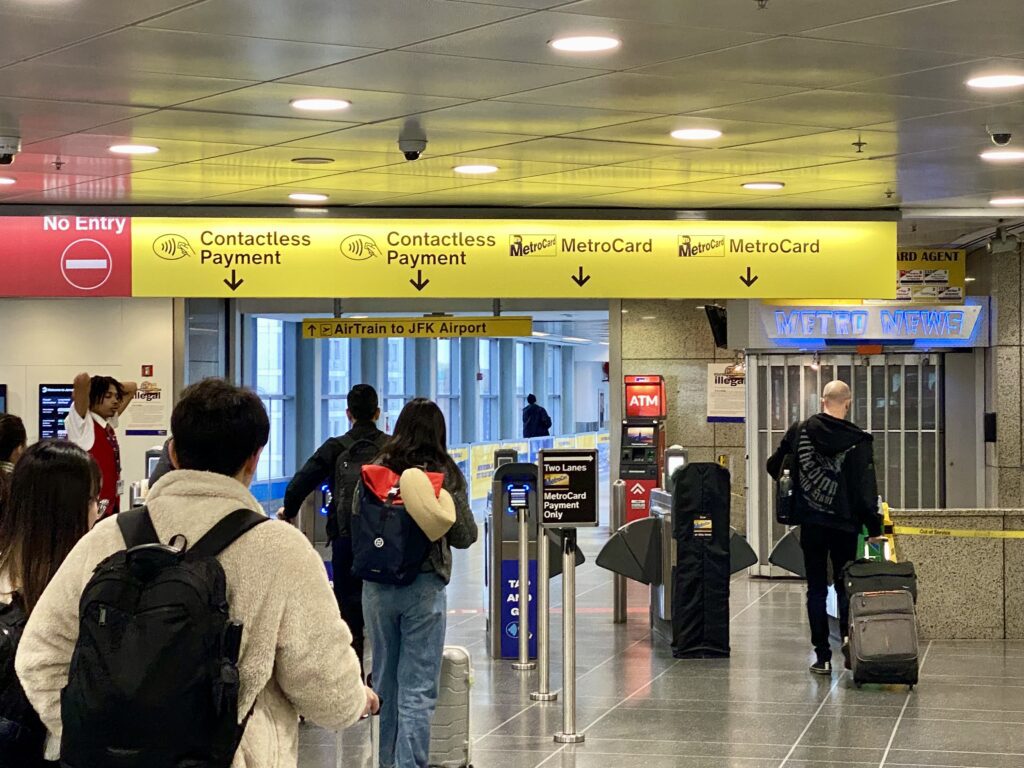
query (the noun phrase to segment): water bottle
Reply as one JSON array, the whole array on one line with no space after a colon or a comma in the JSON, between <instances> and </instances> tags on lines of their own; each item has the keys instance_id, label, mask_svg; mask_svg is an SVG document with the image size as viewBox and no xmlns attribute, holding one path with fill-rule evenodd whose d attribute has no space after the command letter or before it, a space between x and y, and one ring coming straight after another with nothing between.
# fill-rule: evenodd
<instances>
[{"instance_id":1,"label":"water bottle","mask_svg":"<svg viewBox=\"0 0 1024 768\"><path fill-rule=\"evenodd\" d=\"M785 469L782 476L779 480L778 485L777 522L784 525L790 525L793 518L794 489L792 476L789 469Z\"/></svg>"}]
</instances>

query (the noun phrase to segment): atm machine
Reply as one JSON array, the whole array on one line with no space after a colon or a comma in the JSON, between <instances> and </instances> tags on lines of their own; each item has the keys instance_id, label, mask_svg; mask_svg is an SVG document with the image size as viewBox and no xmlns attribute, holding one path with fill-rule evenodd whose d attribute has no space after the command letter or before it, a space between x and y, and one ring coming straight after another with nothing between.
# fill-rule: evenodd
<instances>
[{"instance_id":1,"label":"atm machine","mask_svg":"<svg viewBox=\"0 0 1024 768\"><path fill-rule=\"evenodd\" d=\"M662 480L664 468L666 402L664 378L659 375L630 375L624 377L625 416L622 426L620 453L620 477L626 484L626 523L649 516L651 491L659 486Z\"/></svg>"}]
</instances>

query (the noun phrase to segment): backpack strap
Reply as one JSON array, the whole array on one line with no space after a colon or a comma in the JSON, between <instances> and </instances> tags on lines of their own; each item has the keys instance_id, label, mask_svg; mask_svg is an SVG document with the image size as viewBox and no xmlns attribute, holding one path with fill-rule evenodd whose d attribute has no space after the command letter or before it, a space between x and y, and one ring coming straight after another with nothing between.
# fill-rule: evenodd
<instances>
[{"instance_id":1,"label":"backpack strap","mask_svg":"<svg viewBox=\"0 0 1024 768\"><path fill-rule=\"evenodd\" d=\"M127 549L148 544L159 544L160 540L155 530L147 507L143 507L124 512L117 515L117 522Z\"/></svg>"},{"instance_id":2,"label":"backpack strap","mask_svg":"<svg viewBox=\"0 0 1024 768\"><path fill-rule=\"evenodd\" d=\"M239 538L256 526L268 521L266 515L246 509L240 509L233 512L218 522L198 541L188 549L188 554L194 557L215 557L226 549Z\"/></svg>"}]
</instances>

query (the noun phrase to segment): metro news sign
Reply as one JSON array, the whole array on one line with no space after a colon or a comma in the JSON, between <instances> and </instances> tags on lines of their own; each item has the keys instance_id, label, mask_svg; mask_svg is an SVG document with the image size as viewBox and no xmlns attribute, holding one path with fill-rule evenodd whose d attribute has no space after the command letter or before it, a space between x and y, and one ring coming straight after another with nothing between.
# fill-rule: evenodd
<instances>
[{"instance_id":1,"label":"metro news sign","mask_svg":"<svg viewBox=\"0 0 1024 768\"><path fill-rule=\"evenodd\" d=\"M3 217L0 222L0 297L130 297L132 293L132 258L131 221L128 217L76 216L47 216L43 217Z\"/></svg>"}]
</instances>

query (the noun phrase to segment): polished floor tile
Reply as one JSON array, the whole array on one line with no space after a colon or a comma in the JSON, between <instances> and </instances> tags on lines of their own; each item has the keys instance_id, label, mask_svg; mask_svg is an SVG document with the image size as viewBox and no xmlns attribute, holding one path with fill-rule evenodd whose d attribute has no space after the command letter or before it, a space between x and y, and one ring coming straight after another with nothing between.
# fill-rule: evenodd
<instances>
[{"instance_id":1,"label":"polished floor tile","mask_svg":"<svg viewBox=\"0 0 1024 768\"><path fill-rule=\"evenodd\" d=\"M810 654L802 583L791 580L770 581L737 576L732 583L730 602L732 655L729 659L675 660L664 640L651 638L648 590L630 583L628 623L612 624L612 578L593 564L608 531L581 531L580 544L588 559L577 575L577 728L588 735L584 744L563 746L552 740L563 724L562 702L538 704L528 698L536 686L536 673L512 671L510 662L488 659L483 606L482 546L458 553L449 594L448 642L469 647L474 659L473 727L475 768L938 768L1021 768L1024 764L1024 642L934 641L927 645L920 685L911 693L902 686L868 686L858 691L843 672L822 680L807 673ZM368 728L364 722L338 736L306 723L300 732L300 768L372 768ZM551 689L562 691L561 579L552 580Z\"/></svg>"}]
</instances>

